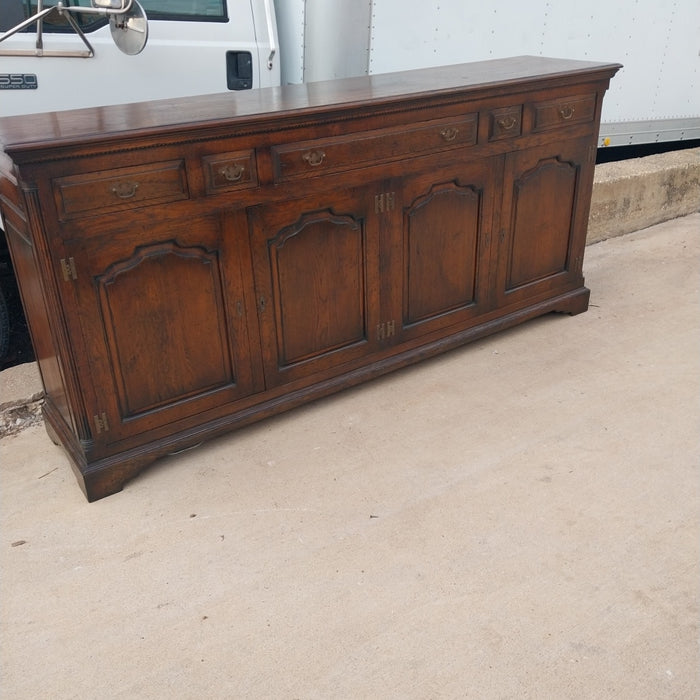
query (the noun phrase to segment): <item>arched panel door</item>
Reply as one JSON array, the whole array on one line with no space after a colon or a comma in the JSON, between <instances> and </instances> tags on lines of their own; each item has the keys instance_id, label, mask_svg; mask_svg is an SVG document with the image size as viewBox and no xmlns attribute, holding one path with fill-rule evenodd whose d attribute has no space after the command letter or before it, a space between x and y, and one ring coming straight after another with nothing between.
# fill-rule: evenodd
<instances>
[{"instance_id":1,"label":"arched panel door","mask_svg":"<svg viewBox=\"0 0 700 700\"><path fill-rule=\"evenodd\" d=\"M420 336L435 330L454 325L467 325L488 307L488 276L494 193L492 165L479 160L468 163L408 179L402 185L402 207L392 239L394 243L388 254L396 283L387 292L394 310L384 315L396 316L401 331L397 334L397 342Z\"/></svg>"},{"instance_id":2,"label":"arched panel door","mask_svg":"<svg viewBox=\"0 0 700 700\"><path fill-rule=\"evenodd\" d=\"M130 418L194 396L237 383L228 334L220 266L217 253L198 246L184 246L169 242L137 248L131 256L112 265L94 279L99 294L101 318L119 397L121 416Z\"/></svg>"},{"instance_id":3,"label":"arched panel door","mask_svg":"<svg viewBox=\"0 0 700 700\"><path fill-rule=\"evenodd\" d=\"M251 363L248 328L245 318L246 297L235 253L222 245L226 224L235 226L235 217L213 216L189 221L186 225L161 226L149 232L150 244L136 245L137 232L115 231L109 240L97 238L72 252L76 275L74 287L80 310L77 321L85 339L85 369L93 378L93 385L103 390L88 399L92 433L98 445L112 443L149 431L156 438L159 429L224 405L249 394L260 386ZM229 229L228 239L236 235Z\"/></svg>"},{"instance_id":4,"label":"arched panel door","mask_svg":"<svg viewBox=\"0 0 700 700\"><path fill-rule=\"evenodd\" d=\"M504 199L500 216L497 295L499 306L518 304L525 300L531 301L541 294L543 298L582 287L582 255L572 251L583 250L587 224L589 191L591 162L587 143L569 142L565 144L553 144L510 154L505 158Z\"/></svg>"},{"instance_id":5,"label":"arched panel door","mask_svg":"<svg viewBox=\"0 0 700 700\"><path fill-rule=\"evenodd\" d=\"M404 262L405 266L403 320L406 326L424 321L456 310L468 308L476 302L476 290L479 224L482 191L472 185L462 186L453 181L432 186L428 193L415 199L404 211Z\"/></svg>"},{"instance_id":6,"label":"arched panel door","mask_svg":"<svg viewBox=\"0 0 700 700\"><path fill-rule=\"evenodd\" d=\"M514 195L512 223L512 244L509 249L508 272L506 287L507 291L565 272L568 266L568 256L575 212L576 183L579 169L576 163L555 158L541 159L535 167L521 174L514 184ZM547 199L542 198L543 193L547 193Z\"/></svg>"},{"instance_id":7,"label":"arched panel door","mask_svg":"<svg viewBox=\"0 0 700 700\"><path fill-rule=\"evenodd\" d=\"M299 380L364 356L374 348L378 290L377 233L368 217L370 192L359 190L250 209L249 216L253 243L255 277L266 381L267 387Z\"/></svg>"}]
</instances>

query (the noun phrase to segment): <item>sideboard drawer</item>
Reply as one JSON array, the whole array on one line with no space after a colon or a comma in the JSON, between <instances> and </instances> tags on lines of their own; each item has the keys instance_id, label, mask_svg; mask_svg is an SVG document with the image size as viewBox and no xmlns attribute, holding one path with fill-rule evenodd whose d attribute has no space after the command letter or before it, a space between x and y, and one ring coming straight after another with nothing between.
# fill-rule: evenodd
<instances>
[{"instance_id":1,"label":"sideboard drawer","mask_svg":"<svg viewBox=\"0 0 700 700\"><path fill-rule=\"evenodd\" d=\"M515 105L493 110L489 112L489 141L512 138L520 136L522 132L522 105Z\"/></svg>"},{"instance_id":2,"label":"sideboard drawer","mask_svg":"<svg viewBox=\"0 0 700 700\"><path fill-rule=\"evenodd\" d=\"M75 175L53 180L53 189L60 220L66 220L101 213L123 210L130 210L136 207L185 199L189 197L184 160L171 161Z\"/></svg>"},{"instance_id":3,"label":"sideboard drawer","mask_svg":"<svg viewBox=\"0 0 700 700\"><path fill-rule=\"evenodd\" d=\"M255 156L252 150L238 152L224 153L210 156L206 156L202 159L207 193L212 194L219 192L254 187L258 184Z\"/></svg>"},{"instance_id":4,"label":"sideboard drawer","mask_svg":"<svg viewBox=\"0 0 700 700\"><path fill-rule=\"evenodd\" d=\"M476 144L478 115L474 113L459 117L418 123L398 133L393 129L370 131L347 136L301 142L272 148L276 182L295 178L306 177L368 165L375 163Z\"/></svg>"},{"instance_id":5,"label":"sideboard drawer","mask_svg":"<svg viewBox=\"0 0 700 700\"><path fill-rule=\"evenodd\" d=\"M533 130L538 131L564 126L574 123L589 122L594 119L596 106L596 97L593 93L586 95L578 95L565 97L560 99L535 103L534 107L535 113Z\"/></svg>"}]
</instances>

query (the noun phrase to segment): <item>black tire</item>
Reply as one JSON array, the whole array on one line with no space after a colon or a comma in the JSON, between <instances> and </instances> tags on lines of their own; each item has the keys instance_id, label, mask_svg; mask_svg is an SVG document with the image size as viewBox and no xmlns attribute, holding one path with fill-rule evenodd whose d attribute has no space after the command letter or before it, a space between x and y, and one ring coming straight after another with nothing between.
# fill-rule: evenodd
<instances>
[{"instance_id":1,"label":"black tire","mask_svg":"<svg viewBox=\"0 0 700 700\"><path fill-rule=\"evenodd\" d=\"M10 330L9 315L8 309L4 294L0 286L0 362L4 359L8 351Z\"/></svg>"}]
</instances>

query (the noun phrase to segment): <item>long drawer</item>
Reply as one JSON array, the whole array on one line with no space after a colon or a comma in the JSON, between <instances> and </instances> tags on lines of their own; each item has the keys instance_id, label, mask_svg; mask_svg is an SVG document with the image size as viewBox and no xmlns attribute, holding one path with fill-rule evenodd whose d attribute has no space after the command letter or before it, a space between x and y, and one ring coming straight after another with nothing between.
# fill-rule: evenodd
<instances>
[{"instance_id":1,"label":"long drawer","mask_svg":"<svg viewBox=\"0 0 700 700\"><path fill-rule=\"evenodd\" d=\"M460 117L420 122L398 133L393 129L368 131L345 136L293 143L272 148L275 182L297 178L312 177L318 175L416 155L442 151L476 144L478 117L475 112Z\"/></svg>"},{"instance_id":2,"label":"long drawer","mask_svg":"<svg viewBox=\"0 0 700 700\"><path fill-rule=\"evenodd\" d=\"M98 214L123 210L130 210L136 207L170 202L189 198L189 193L184 160L175 160L121 168L94 173L87 173L58 178L53 181L53 189L60 221Z\"/></svg>"},{"instance_id":3,"label":"long drawer","mask_svg":"<svg viewBox=\"0 0 700 700\"><path fill-rule=\"evenodd\" d=\"M534 118L533 131L541 131L584 122L589 122L594 119L596 108L596 94L566 96L553 100L538 102L534 104Z\"/></svg>"}]
</instances>

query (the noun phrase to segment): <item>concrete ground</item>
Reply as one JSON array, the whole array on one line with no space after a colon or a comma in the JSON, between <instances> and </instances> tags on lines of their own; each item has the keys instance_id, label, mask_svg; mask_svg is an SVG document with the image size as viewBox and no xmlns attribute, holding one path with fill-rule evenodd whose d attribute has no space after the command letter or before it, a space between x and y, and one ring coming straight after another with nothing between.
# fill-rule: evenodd
<instances>
[{"instance_id":1,"label":"concrete ground","mask_svg":"<svg viewBox=\"0 0 700 700\"><path fill-rule=\"evenodd\" d=\"M699 697L698 598L700 379L700 214L694 214L588 247L584 269L592 294L590 311L575 317L550 315L162 461L128 484L122 493L88 505L62 453L37 425L0 439L2 697L9 699L64 698L320 698L690 699Z\"/></svg>"}]
</instances>

